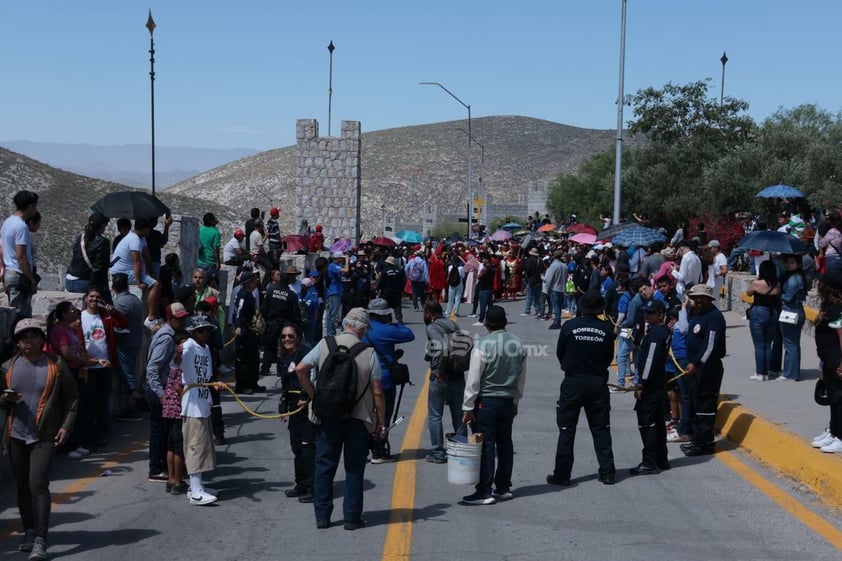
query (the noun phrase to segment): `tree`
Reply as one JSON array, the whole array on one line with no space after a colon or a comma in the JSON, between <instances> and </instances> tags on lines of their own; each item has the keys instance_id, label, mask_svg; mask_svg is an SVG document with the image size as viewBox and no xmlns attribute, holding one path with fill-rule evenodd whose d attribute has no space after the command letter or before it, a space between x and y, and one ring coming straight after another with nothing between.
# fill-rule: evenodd
<instances>
[{"instance_id":1,"label":"tree","mask_svg":"<svg viewBox=\"0 0 842 561\"><path fill-rule=\"evenodd\" d=\"M550 186L546 206L553 216L564 217L576 214L580 222L598 223L600 214L610 211L613 203L615 154L613 150L596 154L581 164L575 174L561 174L556 183ZM633 157L632 153L626 149L623 156L624 167L628 167Z\"/></svg>"}]
</instances>

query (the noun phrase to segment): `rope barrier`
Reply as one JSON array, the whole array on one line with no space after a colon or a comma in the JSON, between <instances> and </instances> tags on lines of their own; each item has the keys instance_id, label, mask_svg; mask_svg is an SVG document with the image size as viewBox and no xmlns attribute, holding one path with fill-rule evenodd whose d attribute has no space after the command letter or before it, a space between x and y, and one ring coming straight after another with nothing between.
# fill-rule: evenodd
<instances>
[{"instance_id":1,"label":"rope barrier","mask_svg":"<svg viewBox=\"0 0 842 561\"><path fill-rule=\"evenodd\" d=\"M302 405L293 411L285 413L271 414L262 414L253 410L241 400L237 393L226 384L223 388L230 393L245 412L257 418L268 420L276 420L292 416L304 410L307 405ZM200 383L198 384L189 384L183 389L182 394L193 388L200 387L213 387L218 388L217 383ZM300 393L300 390L292 390L287 393Z\"/></svg>"}]
</instances>

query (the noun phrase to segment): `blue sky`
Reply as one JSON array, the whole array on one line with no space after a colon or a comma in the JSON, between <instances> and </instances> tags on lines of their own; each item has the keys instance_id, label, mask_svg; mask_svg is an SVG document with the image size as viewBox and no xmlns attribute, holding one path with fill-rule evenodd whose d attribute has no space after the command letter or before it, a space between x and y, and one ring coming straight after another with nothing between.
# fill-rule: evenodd
<instances>
[{"instance_id":1,"label":"blue sky","mask_svg":"<svg viewBox=\"0 0 842 561\"><path fill-rule=\"evenodd\" d=\"M101 144L149 143L149 36L144 24L150 7L156 22L156 143L160 146L267 149L294 144L296 118L318 118L322 134L327 133L328 41L334 40L333 129L335 135L341 119L361 120L364 131L465 118L465 109L438 88L418 85L421 81L440 81L472 107L473 116L525 115L577 126L606 129L615 127L621 0L483 1L288 0L229 2L214 1L56 1L3 2L0 11L0 139ZM712 78L712 95L719 96L722 51L728 51L725 94L748 100L752 117L761 121L779 108L811 102L833 112L840 110L838 60L842 47L842 2L835 0L780 1L776 0L629 0L626 55L626 94L644 87Z\"/></svg>"}]
</instances>

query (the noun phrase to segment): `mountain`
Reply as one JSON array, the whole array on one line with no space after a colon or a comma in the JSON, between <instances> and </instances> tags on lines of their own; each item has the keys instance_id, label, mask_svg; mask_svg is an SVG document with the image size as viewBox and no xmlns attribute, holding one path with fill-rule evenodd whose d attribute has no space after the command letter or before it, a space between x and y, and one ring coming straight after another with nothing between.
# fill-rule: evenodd
<instances>
[{"instance_id":1,"label":"mountain","mask_svg":"<svg viewBox=\"0 0 842 561\"><path fill-rule=\"evenodd\" d=\"M36 263L40 272L55 273L60 266L66 267L69 263L71 246L76 237L82 230L91 212L89 207L108 192L129 190L126 186L98 179L89 178L52 167L12 151L0 147L0 198L3 202L0 208L0 215L4 218L14 211L12 199L15 193L23 189L34 191L39 194L39 210L42 215L42 228L33 238L33 244L37 250ZM163 193L159 196L170 208L174 214L185 214L200 218L206 212L214 212L223 224L229 228L239 217L223 206L204 200L199 201L190 197L173 193Z\"/></svg>"},{"instance_id":2,"label":"mountain","mask_svg":"<svg viewBox=\"0 0 842 561\"><path fill-rule=\"evenodd\" d=\"M362 230L365 236L381 233L386 216L396 215L398 224L421 224L421 210L429 204L440 218L464 215L467 172L467 122L463 120L416 126L396 128L363 133L361 173L362 179ZM472 119L473 153L473 186L475 194L479 192L479 178L482 174L485 189L494 202L489 209L489 217L494 216L494 205L501 209L522 208L526 215L526 196L530 185L546 185L563 172L576 171L578 164L594 153L610 149L614 145L615 131L584 129L523 116L497 116ZM166 191L218 202L247 217L249 208L277 206L290 210L294 200L294 172L296 145L259 153L219 167L172 186ZM293 212L283 213L285 230L298 229L293 223ZM310 225L319 222L319 209L310 209L311 213ZM480 143L484 146L484 171L482 160Z\"/></svg>"},{"instance_id":3,"label":"mountain","mask_svg":"<svg viewBox=\"0 0 842 561\"><path fill-rule=\"evenodd\" d=\"M151 188L151 160L150 145L144 144L105 146L85 144L41 143L22 140L0 141L0 146L61 169L87 176L141 188ZM213 149L157 146L156 151L156 187L161 188L177 183L212 168L258 152L251 149Z\"/></svg>"}]
</instances>

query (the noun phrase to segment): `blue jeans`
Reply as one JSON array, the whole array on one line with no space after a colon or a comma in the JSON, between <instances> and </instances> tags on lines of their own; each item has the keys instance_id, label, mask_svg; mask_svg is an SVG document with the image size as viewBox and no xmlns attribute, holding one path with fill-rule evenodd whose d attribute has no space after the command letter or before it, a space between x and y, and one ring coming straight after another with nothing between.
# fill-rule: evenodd
<instances>
[{"instance_id":1,"label":"blue jeans","mask_svg":"<svg viewBox=\"0 0 842 561\"><path fill-rule=\"evenodd\" d=\"M542 286L539 282L538 284L527 284L526 289L526 300L524 312L526 314L530 314L530 310L534 307L536 315L540 313L540 303Z\"/></svg>"},{"instance_id":2,"label":"blue jeans","mask_svg":"<svg viewBox=\"0 0 842 561\"><path fill-rule=\"evenodd\" d=\"M755 374L768 375L771 366L772 358L772 350L771 345L777 323L774 311L765 306L756 306L751 308L749 323L750 331L754 348L755 364Z\"/></svg>"},{"instance_id":3,"label":"blue jeans","mask_svg":"<svg viewBox=\"0 0 842 561\"><path fill-rule=\"evenodd\" d=\"M333 508L334 488L334 478L344 446L344 468L345 472L343 514L345 522L358 521L362 519L364 474L369 448L369 433L363 421L354 419L339 421L324 421L316 427L316 452L314 486L314 512L317 521L330 521Z\"/></svg>"},{"instance_id":4,"label":"blue jeans","mask_svg":"<svg viewBox=\"0 0 842 561\"><path fill-rule=\"evenodd\" d=\"M65 288L67 292L84 294L88 289L91 283L89 280L79 279L73 280L65 278Z\"/></svg>"},{"instance_id":5,"label":"blue jeans","mask_svg":"<svg viewBox=\"0 0 842 561\"><path fill-rule=\"evenodd\" d=\"M333 294L326 297L327 322L326 331L326 336L332 336L336 335L337 326L341 320L340 316L341 312L341 294ZM320 336L320 332L315 335Z\"/></svg>"},{"instance_id":6,"label":"blue jeans","mask_svg":"<svg viewBox=\"0 0 842 561\"><path fill-rule=\"evenodd\" d=\"M479 314L478 321L483 324L486 312L489 306L493 304L493 290L484 289L486 290L478 290L479 308Z\"/></svg>"},{"instance_id":7,"label":"blue jeans","mask_svg":"<svg viewBox=\"0 0 842 561\"><path fill-rule=\"evenodd\" d=\"M801 354L800 343L802 328L805 321L805 316L802 310L799 314L798 323L794 325L780 322L779 324L783 340L783 348L785 353L782 374L784 377L795 380L800 380L800 370Z\"/></svg>"},{"instance_id":8,"label":"blue jeans","mask_svg":"<svg viewBox=\"0 0 842 561\"><path fill-rule=\"evenodd\" d=\"M465 385L464 377L444 382L434 379L430 381L428 393L428 426L431 444L431 453L438 459L446 459L446 449L444 443L443 418L445 405L449 405L453 432L459 428L463 416L461 408Z\"/></svg>"},{"instance_id":9,"label":"blue jeans","mask_svg":"<svg viewBox=\"0 0 842 561\"><path fill-rule=\"evenodd\" d=\"M552 305L553 311L554 316L552 326L560 326L561 317L562 301L564 296L562 292L551 290L549 294Z\"/></svg>"},{"instance_id":10,"label":"blue jeans","mask_svg":"<svg viewBox=\"0 0 842 561\"><path fill-rule=\"evenodd\" d=\"M484 433L479 482L475 487L479 493L490 494L493 485L499 490L509 490L512 484L511 479L513 468L513 455L512 428L514 416L514 403L513 398L481 397L475 410L477 422L477 431ZM495 456L497 461L495 472Z\"/></svg>"},{"instance_id":11,"label":"blue jeans","mask_svg":"<svg viewBox=\"0 0 842 561\"><path fill-rule=\"evenodd\" d=\"M139 349L131 347L122 346L118 346L117 353L121 374L129 392L138 389L138 382L136 376L136 370L137 354Z\"/></svg>"},{"instance_id":12,"label":"blue jeans","mask_svg":"<svg viewBox=\"0 0 842 561\"><path fill-rule=\"evenodd\" d=\"M631 372L631 364L630 357L633 346L633 340L629 338L618 336L617 341L617 356L618 378L618 385L623 385L625 379Z\"/></svg>"},{"instance_id":13,"label":"blue jeans","mask_svg":"<svg viewBox=\"0 0 842 561\"><path fill-rule=\"evenodd\" d=\"M448 289L448 299L446 308L444 312L444 317L449 317L452 313L458 316L458 313L463 293L463 283L460 283L457 287L449 286Z\"/></svg>"},{"instance_id":14,"label":"blue jeans","mask_svg":"<svg viewBox=\"0 0 842 561\"><path fill-rule=\"evenodd\" d=\"M577 309L577 299L578 297L576 293L570 293L565 295L565 307L571 315L576 315Z\"/></svg>"}]
</instances>

